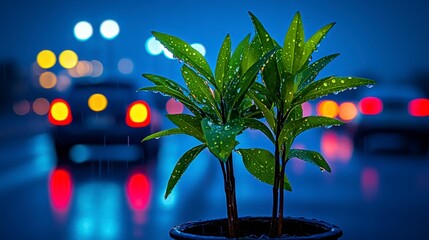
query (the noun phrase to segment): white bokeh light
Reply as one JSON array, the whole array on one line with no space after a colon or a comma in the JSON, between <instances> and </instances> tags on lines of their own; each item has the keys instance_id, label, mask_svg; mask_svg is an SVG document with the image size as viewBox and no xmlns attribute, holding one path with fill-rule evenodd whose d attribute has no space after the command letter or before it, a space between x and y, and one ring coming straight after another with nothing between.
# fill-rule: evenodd
<instances>
[{"instance_id":1,"label":"white bokeh light","mask_svg":"<svg viewBox=\"0 0 429 240\"><path fill-rule=\"evenodd\" d=\"M77 40L81 41L85 41L89 39L92 35L93 34L93 30L92 26L89 22L83 21L81 21L76 24L74 28L74 34Z\"/></svg>"},{"instance_id":2,"label":"white bokeh light","mask_svg":"<svg viewBox=\"0 0 429 240\"><path fill-rule=\"evenodd\" d=\"M192 46L190 47L192 47L199 52L204 56L205 56L206 52L206 50L204 46L205 45L203 45L199 43L194 43L190 45Z\"/></svg>"},{"instance_id":3,"label":"white bokeh light","mask_svg":"<svg viewBox=\"0 0 429 240\"><path fill-rule=\"evenodd\" d=\"M115 38L119 33L120 32L120 28L117 22L113 20L107 20L103 21L100 27L100 32L103 38L110 40Z\"/></svg>"},{"instance_id":4,"label":"white bokeh light","mask_svg":"<svg viewBox=\"0 0 429 240\"><path fill-rule=\"evenodd\" d=\"M151 55L158 55L162 53L164 49L164 47L155 37L151 37L147 39L145 46L147 52Z\"/></svg>"},{"instance_id":5,"label":"white bokeh light","mask_svg":"<svg viewBox=\"0 0 429 240\"><path fill-rule=\"evenodd\" d=\"M174 57L172 53L168 50L165 48L164 47L163 52L166 58L167 57L169 59L173 59Z\"/></svg>"}]
</instances>

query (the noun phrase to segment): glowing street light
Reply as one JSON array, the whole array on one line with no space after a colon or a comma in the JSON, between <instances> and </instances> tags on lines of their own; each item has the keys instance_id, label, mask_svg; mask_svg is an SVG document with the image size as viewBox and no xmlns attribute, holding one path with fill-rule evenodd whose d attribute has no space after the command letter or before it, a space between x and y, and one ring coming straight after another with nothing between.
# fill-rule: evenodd
<instances>
[{"instance_id":1,"label":"glowing street light","mask_svg":"<svg viewBox=\"0 0 429 240\"><path fill-rule=\"evenodd\" d=\"M100 27L100 33L104 39L111 40L113 39L119 34L120 30L120 28L117 22L113 20L107 20L103 21Z\"/></svg>"},{"instance_id":2,"label":"glowing street light","mask_svg":"<svg viewBox=\"0 0 429 240\"><path fill-rule=\"evenodd\" d=\"M76 24L74 28L74 34L77 40L78 39L80 41L85 41L89 39L92 35L93 34L93 30L92 26L89 22L83 21L81 21Z\"/></svg>"}]
</instances>

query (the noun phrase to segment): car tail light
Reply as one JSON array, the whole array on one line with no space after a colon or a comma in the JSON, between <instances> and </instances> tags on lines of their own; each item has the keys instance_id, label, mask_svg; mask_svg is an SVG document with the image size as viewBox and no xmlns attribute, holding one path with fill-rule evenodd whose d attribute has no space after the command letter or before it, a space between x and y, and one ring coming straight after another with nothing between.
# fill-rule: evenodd
<instances>
[{"instance_id":1,"label":"car tail light","mask_svg":"<svg viewBox=\"0 0 429 240\"><path fill-rule=\"evenodd\" d=\"M71 110L69 105L65 100L61 99L56 99L51 102L51 103L48 117L51 124L60 126L63 125L67 125L71 123L72 121L72 117Z\"/></svg>"},{"instance_id":2,"label":"car tail light","mask_svg":"<svg viewBox=\"0 0 429 240\"><path fill-rule=\"evenodd\" d=\"M140 100L133 102L128 108L126 118L126 122L128 126L137 128L139 127L143 127L147 126L150 122L150 109L149 105L145 102L141 100Z\"/></svg>"},{"instance_id":3,"label":"car tail light","mask_svg":"<svg viewBox=\"0 0 429 240\"><path fill-rule=\"evenodd\" d=\"M149 204L150 200L151 188L151 184L148 178L144 174L140 173L133 173L129 178L126 184L126 192L130 206L134 211L142 211L146 210Z\"/></svg>"},{"instance_id":4,"label":"car tail light","mask_svg":"<svg viewBox=\"0 0 429 240\"><path fill-rule=\"evenodd\" d=\"M381 100L379 98L375 97L368 97L361 99L361 101L359 103L359 109L362 114L369 115L376 115L382 112L383 108L383 104Z\"/></svg>"},{"instance_id":5,"label":"car tail light","mask_svg":"<svg viewBox=\"0 0 429 240\"><path fill-rule=\"evenodd\" d=\"M419 98L420 99L415 99L409 102L408 107L408 111L411 116L420 117L429 116L429 99Z\"/></svg>"},{"instance_id":6,"label":"car tail light","mask_svg":"<svg viewBox=\"0 0 429 240\"><path fill-rule=\"evenodd\" d=\"M55 169L52 173L50 179L49 186L51 202L55 211L62 212L67 210L70 204L72 196L73 188L73 182L70 174L68 170L62 169Z\"/></svg>"}]
</instances>

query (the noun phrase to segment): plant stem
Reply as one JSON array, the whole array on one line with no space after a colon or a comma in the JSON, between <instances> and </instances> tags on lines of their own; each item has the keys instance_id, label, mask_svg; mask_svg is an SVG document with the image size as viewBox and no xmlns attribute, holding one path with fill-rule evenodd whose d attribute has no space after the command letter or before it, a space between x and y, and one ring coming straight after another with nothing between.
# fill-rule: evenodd
<instances>
[{"instance_id":1,"label":"plant stem","mask_svg":"<svg viewBox=\"0 0 429 240\"><path fill-rule=\"evenodd\" d=\"M219 161L220 163L224 180L224 187L226 198L227 209L228 221L228 237L233 238L238 237L238 215L236 198L235 187L235 182L234 173L232 165L232 156L230 156L226 162Z\"/></svg>"},{"instance_id":2,"label":"plant stem","mask_svg":"<svg viewBox=\"0 0 429 240\"><path fill-rule=\"evenodd\" d=\"M280 193L279 207L278 222L278 236L280 237L282 233L283 225L284 204L284 181L282 181L281 180L279 189ZM287 161L285 159L286 154L287 150L285 149L283 149L282 159L281 160L282 164L281 173L281 178L284 179L285 173L285 169Z\"/></svg>"},{"instance_id":3,"label":"plant stem","mask_svg":"<svg viewBox=\"0 0 429 240\"><path fill-rule=\"evenodd\" d=\"M276 234L275 229L276 229L275 225L277 221L277 217L278 201L279 201L278 197L279 193L280 169L280 150L278 146L280 133L281 132L281 128L280 124L276 125L275 147L275 159L274 176L273 191L272 189L273 195L273 199L272 214L270 226L270 237L274 237ZM277 119L281 119L282 115L279 111L277 114ZM279 121L276 122L279 123Z\"/></svg>"}]
</instances>

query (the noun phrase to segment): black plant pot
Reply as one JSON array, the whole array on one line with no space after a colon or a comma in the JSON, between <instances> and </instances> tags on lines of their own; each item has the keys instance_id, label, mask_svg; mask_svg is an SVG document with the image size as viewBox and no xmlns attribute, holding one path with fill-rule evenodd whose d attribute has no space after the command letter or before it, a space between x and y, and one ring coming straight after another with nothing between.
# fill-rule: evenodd
<instances>
[{"instance_id":1,"label":"black plant pot","mask_svg":"<svg viewBox=\"0 0 429 240\"><path fill-rule=\"evenodd\" d=\"M317 240L323 240L321 239L332 240L339 239L343 234L342 230L337 226L321 221L313 219L286 217L283 222L282 238L268 238L271 239L279 239L308 240L312 239ZM228 226L227 223L227 219L218 219L216 220L212 220L186 223L176 226L170 230L170 236L174 239L178 240L199 239L203 240L206 239L211 240L232 239L227 237ZM270 226L270 217L246 217L240 219L239 223L240 227L240 234L239 239L268 239L267 237Z\"/></svg>"}]
</instances>

